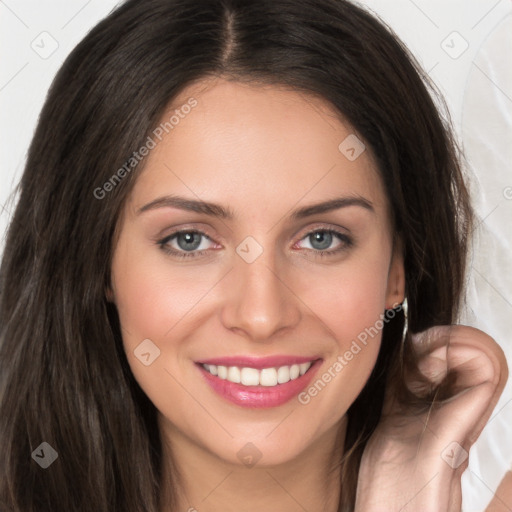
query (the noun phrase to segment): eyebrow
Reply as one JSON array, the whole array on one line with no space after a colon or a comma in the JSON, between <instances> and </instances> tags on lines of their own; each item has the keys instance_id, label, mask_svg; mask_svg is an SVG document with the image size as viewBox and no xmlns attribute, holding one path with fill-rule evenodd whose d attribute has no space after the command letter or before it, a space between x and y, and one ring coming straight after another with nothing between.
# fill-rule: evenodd
<instances>
[{"instance_id":1,"label":"eyebrow","mask_svg":"<svg viewBox=\"0 0 512 512\"><path fill-rule=\"evenodd\" d=\"M231 220L234 216L233 211L220 205L214 203L191 199L179 196L163 196L152 201L137 210L137 215L150 210L168 207L177 208L182 210L196 212L223 219ZM357 206L365 209L371 212L375 212L371 202L363 197L359 196L350 196L348 197L342 197L314 204L298 209L292 211L291 218L295 220L338 209L353 206Z\"/></svg>"}]
</instances>

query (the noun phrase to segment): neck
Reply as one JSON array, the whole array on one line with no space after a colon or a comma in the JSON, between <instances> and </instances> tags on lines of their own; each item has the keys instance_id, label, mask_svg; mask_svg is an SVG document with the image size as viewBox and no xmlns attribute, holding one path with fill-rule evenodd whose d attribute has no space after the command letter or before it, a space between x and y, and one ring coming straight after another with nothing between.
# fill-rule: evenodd
<instances>
[{"instance_id":1,"label":"neck","mask_svg":"<svg viewBox=\"0 0 512 512\"><path fill-rule=\"evenodd\" d=\"M310 512L337 512L340 498L340 467L346 428L346 418L326 432L305 450L294 458L278 465L248 467L226 461L199 446L179 432L162 426L164 421L160 418L163 443L162 503L161 512L226 512L243 510L247 512L258 512L262 510L277 510L284 512L303 510Z\"/></svg>"}]
</instances>

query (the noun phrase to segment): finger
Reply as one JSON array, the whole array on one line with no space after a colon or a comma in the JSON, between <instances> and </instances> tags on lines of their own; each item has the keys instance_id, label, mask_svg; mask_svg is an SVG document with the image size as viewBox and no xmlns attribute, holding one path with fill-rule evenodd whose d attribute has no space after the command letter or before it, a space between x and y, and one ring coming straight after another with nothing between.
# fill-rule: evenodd
<instances>
[{"instance_id":1,"label":"finger","mask_svg":"<svg viewBox=\"0 0 512 512\"><path fill-rule=\"evenodd\" d=\"M448 326L435 326L425 331L411 336L413 350L418 362L418 370L433 383L440 383L448 372L454 371L459 374L460 383L464 385L478 384L487 381L500 385L504 385L508 376L508 371L505 356L501 348L490 336L475 328L459 325L452 325Z\"/></svg>"},{"instance_id":2,"label":"finger","mask_svg":"<svg viewBox=\"0 0 512 512\"><path fill-rule=\"evenodd\" d=\"M408 384L410 391L425 392L437 388L437 406L441 406L443 416L451 415L452 421L442 423L451 433L462 441L473 443L479 436L497 403L508 377L508 370L505 357L500 347L492 338L481 331L472 327L453 325L455 326L438 326L413 336L414 349L419 358L418 362L419 378L410 377Z\"/></svg>"}]
</instances>

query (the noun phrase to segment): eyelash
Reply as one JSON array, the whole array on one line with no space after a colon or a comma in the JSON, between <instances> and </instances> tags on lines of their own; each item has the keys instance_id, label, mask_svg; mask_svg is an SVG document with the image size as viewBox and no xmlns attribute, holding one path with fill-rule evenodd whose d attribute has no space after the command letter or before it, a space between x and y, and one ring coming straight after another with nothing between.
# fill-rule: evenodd
<instances>
[{"instance_id":1,"label":"eyelash","mask_svg":"<svg viewBox=\"0 0 512 512\"><path fill-rule=\"evenodd\" d=\"M201 231L190 229L185 229L173 233L158 241L157 243L164 252L174 257L183 258L196 258L205 255L209 250L193 251L178 251L169 247L168 243L179 235L182 234L198 234L210 240L212 239ZM305 234L300 240L301 241L313 234L318 233L326 233L331 234L338 238L341 244L337 249L331 250L325 250L305 249L315 253L315 256L324 257L333 256L349 248L353 245L353 239L344 233L343 233L331 228L327 229L317 228Z\"/></svg>"},{"instance_id":2,"label":"eyelash","mask_svg":"<svg viewBox=\"0 0 512 512\"><path fill-rule=\"evenodd\" d=\"M206 254L207 250L195 251L178 251L169 247L167 244L176 237L180 234L198 234L210 240L212 239L202 232L197 230L189 229L177 231L169 235L157 242L161 249L167 254L180 258L191 258L202 256Z\"/></svg>"},{"instance_id":3,"label":"eyelash","mask_svg":"<svg viewBox=\"0 0 512 512\"><path fill-rule=\"evenodd\" d=\"M305 249L312 252L317 256L321 257L327 257L336 255L350 248L353 244L353 239L346 234L331 228L317 228L308 232L300 239L301 241L305 239L311 235L317 233L325 233L333 235L341 242L338 248L329 250L325 250Z\"/></svg>"}]
</instances>

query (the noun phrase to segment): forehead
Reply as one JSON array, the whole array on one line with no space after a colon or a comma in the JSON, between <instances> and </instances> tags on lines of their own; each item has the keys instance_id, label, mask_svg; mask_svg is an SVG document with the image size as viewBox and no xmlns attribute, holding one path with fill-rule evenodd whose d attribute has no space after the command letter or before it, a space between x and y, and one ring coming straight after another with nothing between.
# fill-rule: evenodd
<instances>
[{"instance_id":1,"label":"forehead","mask_svg":"<svg viewBox=\"0 0 512 512\"><path fill-rule=\"evenodd\" d=\"M386 199L379 173L370 150L351 126L342 119L328 103L314 96L282 87L229 81L221 79L211 79L192 84L175 98L162 117L160 127L153 132L156 145L149 153L143 171L137 180L130 202L134 210L159 195L174 193L207 200L227 202L234 212L258 207L259 211L304 201L308 203L346 195L364 196L376 206L386 208Z\"/></svg>"}]
</instances>

